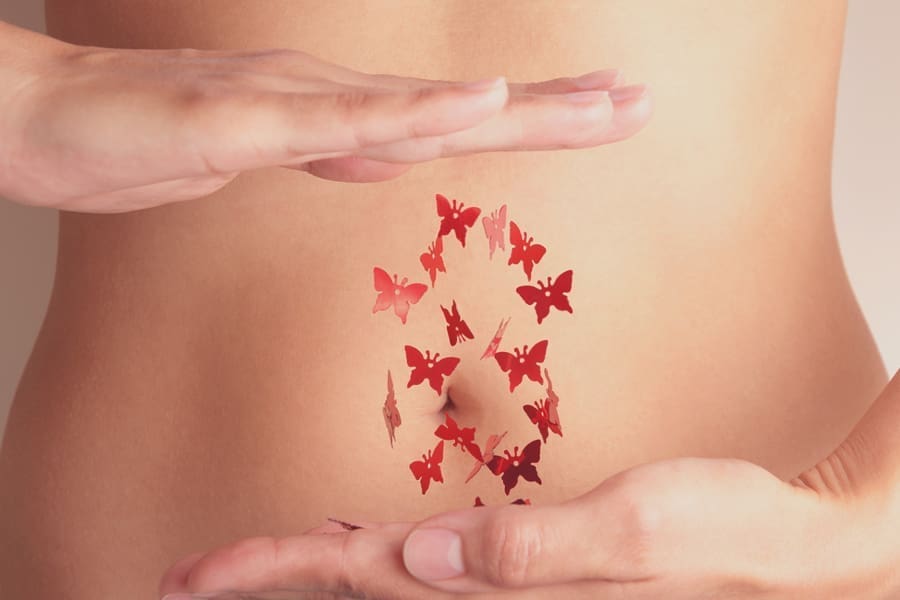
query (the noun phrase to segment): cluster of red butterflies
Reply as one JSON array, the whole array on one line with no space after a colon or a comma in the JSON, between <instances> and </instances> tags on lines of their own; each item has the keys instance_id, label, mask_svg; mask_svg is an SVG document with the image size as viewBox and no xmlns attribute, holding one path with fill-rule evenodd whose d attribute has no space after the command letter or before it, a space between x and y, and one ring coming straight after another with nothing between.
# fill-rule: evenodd
<instances>
[{"instance_id":1,"label":"cluster of red butterflies","mask_svg":"<svg viewBox=\"0 0 900 600\"><path fill-rule=\"evenodd\" d=\"M485 465L494 474L502 478L507 496L520 478L541 484L535 465L540 459L541 439L535 439L520 450L518 446L500 456L493 451L506 434L489 436L483 450L474 442L475 428L462 428L447 414L446 422L435 431L439 443L409 465L412 473L420 483L423 494L427 492L431 481L444 482L440 467L443 457L444 442L449 441L476 460L466 482L470 481ZM443 237L452 232L464 248L468 229L472 228L482 211L437 194L436 201L440 225L436 238L419 258L434 288L438 273L447 273L443 257ZM503 319L481 358L494 358L502 371L508 375L510 393L526 379L542 384L541 362L545 361L548 341L542 339L530 347L514 348L512 353L498 350L510 318ZM374 267L374 285L377 295L372 314L392 308L402 323L406 323L411 306L419 302L429 288L425 283L408 283L408 279ZM573 313L567 295L572 289L572 270L567 270L554 279L547 276L547 283L537 280L537 286L523 285L515 289L526 304L534 307L538 325L549 315L551 309ZM444 378L450 376L461 361L455 357L440 357L440 353L405 345L406 361L411 370L407 388L426 382L440 397L443 389ZM562 435L558 412L559 397L553 392L548 372L545 368L542 373L547 379L547 397L523 407L528 418L537 426L544 444L550 432ZM510 256L507 265L521 264L527 278L530 282L534 267L545 256L546 248L521 231L515 222L509 221ZM505 250L507 209L505 205L482 220L491 259L497 249ZM450 346L475 338L453 299L449 309L441 305ZM401 421L390 371L388 371L388 393L383 406L383 414L392 448ZM528 500L519 499L513 503L530 504ZM477 497L474 506L484 506Z\"/></svg>"}]
</instances>

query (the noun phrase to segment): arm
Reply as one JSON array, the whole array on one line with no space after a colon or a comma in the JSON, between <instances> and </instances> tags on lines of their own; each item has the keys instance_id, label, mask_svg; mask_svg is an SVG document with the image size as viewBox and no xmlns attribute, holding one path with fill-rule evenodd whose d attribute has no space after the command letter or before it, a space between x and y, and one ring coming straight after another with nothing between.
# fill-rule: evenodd
<instances>
[{"instance_id":1,"label":"arm","mask_svg":"<svg viewBox=\"0 0 900 600\"><path fill-rule=\"evenodd\" d=\"M616 84L616 71L593 72L580 79L562 78L536 83L507 85L502 77L475 83L438 81L361 73L328 63L303 52L287 50L233 51L164 50L120 50L72 45L0 23L0 194L25 204L88 212L116 212L139 209L209 195L245 170L274 166L296 168L326 179L357 182L386 180L399 176L417 162L484 151L593 146L622 139L641 128L649 116L649 99L634 100L634 88L626 88L620 103L606 91Z\"/></svg>"},{"instance_id":2,"label":"arm","mask_svg":"<svg viewBox=\"0 0 900 600\"><path fill-rule=\"evenodd\" d=\"M898 372L845 441L829 456L790 482L781 481L760 467L741 460L684 458L645 464L613 476L588 493L560 505L482 507L441 514L419 523L365 524L363 530L345 531L332 524L290 539L253 538L175 564L161 581L160 591L180 600L184 591L293 589L365 593L379 597L448 599L486 593L493 598L691 599L703 596L794 600L798 598L888 600L900 594L900 407L900 376Z\"/></svg>"}]
</instances>

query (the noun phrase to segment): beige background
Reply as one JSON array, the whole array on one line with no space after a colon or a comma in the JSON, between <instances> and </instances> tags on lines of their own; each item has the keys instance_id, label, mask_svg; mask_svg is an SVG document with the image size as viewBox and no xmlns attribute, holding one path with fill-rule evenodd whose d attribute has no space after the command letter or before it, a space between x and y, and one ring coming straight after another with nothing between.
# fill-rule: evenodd
<instances>
[{"instance_id":1,"label":"beige background","mask_svg":"<svg viewBox=\"0 0 900 600\"><path fill-rule=\"evenodd\" d=\"M893 0L851 0L839 97L833 182L836 220L845 260L854 286L890 371L900 368L900 264L897 241L900 236L900 120L896 106L900 106L900 36L895 36L895 24L900 18L900 3ZM54 270L57 218L53 211L22 208L0 198L0 426L2 430L19 375L28 356L46 307ZM43 3L39 0L0 0L0 19L37 30L43 30ZM815 2L810 2L810 10L815 10Z\"/></svg>"}]
</instances>

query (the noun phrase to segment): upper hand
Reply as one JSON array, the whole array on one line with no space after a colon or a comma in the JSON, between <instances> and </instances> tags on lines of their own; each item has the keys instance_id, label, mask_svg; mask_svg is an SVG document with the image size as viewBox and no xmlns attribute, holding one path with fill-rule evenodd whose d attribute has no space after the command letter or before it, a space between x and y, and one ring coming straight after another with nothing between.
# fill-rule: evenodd
<instances>
[{"instance_id":1,"label":"upper hand","mask_svg":"<svg viewBox=\"0 0 900 600\"><path fill-rule=\"evenodd\" d=\"M230 51L105 49L45 41L23 59L23 75L0 93L0 193L23 203L75 211L116 212L139 209L210 194L245 170L271 166L298 168L323 178L341 181L374 181L395 178L419 162L486 151L584 148L627 138L642 127L651 114L648 94L641 88L623 88L637 95L614 102L605 91L619 84L616 71L599 72L580 82L567 77L536 83L506 85L504 80L485 90L467 90L459 83L363 73L329 63L303 52L288 50ZM585 90L595 90L587 103L571 103L565 94Z\"/></svg>"},{"instance_id":2,"label":"upper hand","mask_svg":"<svg viewBox=\"0 0 900 600\"><path fill-rule=\"evenodd\" d=\"M758 466L739 460L686 458L642 465L616 475L581 497L555 506L508 506L475 508L438 515L418 524L369 525L366 529L315 536L328 528L288 539L256 538L239 542L205 555L196 555L170 570L161 582L161 593L184 591L302 589L332 591L321 598L361 592L369 599L451 598L455 596L488 598L683 599L732 597L778 599L892 598L900 588L900 451L896 445L900 428L900 377L898 373L850 435L830 456L787 483ZM458 534L460 543L449 543Z\"/></svg>"}]
</instances>

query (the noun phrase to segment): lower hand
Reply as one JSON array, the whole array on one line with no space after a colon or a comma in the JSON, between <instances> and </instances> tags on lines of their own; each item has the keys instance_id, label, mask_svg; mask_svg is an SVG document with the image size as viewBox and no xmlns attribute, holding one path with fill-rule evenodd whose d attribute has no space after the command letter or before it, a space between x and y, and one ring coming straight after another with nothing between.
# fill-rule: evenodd
<instances>
[{"instance_id":1,"label":"lower hand","mask_svg":"<svg viewBox=\"0 0 900 600\"><path fill-rule=\"evenodd\" d=\"M481 507L441 514L420 523L366 524L364 529L345 531L334 525L289 538L252 538L206 554L196 554L169 571L161 582L160 592L236 590L319 590L317 598L358 597L392 599L475 597L482 598L686 599L709 598L821 599L894 598L900 589L900 450L900 377L898 373L848 438L830 456L787 483L758 466L739 460L684 458L642 465L609 478L587 494L559 505ZM314 596L286 595L277 598L306 598Z\"/></svg>"},{"instance_id":2,"label":"lower hand","mask_svg":"<svg viewBox=\"0 0 900 600\"><path fill-rule=\"evenodd\" d=\"M139 209L208 195L244 171L273 165L304 170L315 176L340 181L377 181L397 177L419 162L486 151L582 148L625 139L640 129L650 116L649 98L642 86L622 87L611 97L606 91L620 83L615 70L592 73L580 80L566 77L535 83L507 84L502 78L482 89L467 88L463 83L363 73L332 64L300 51L123 50L77 46L30 34L40 39L18 55L6 58L17 66L14 77L0 68L0 194L23 203L75 211L116 212ZM0 38L32 39L0 22Z\"/></svg>"}]
</instances>

